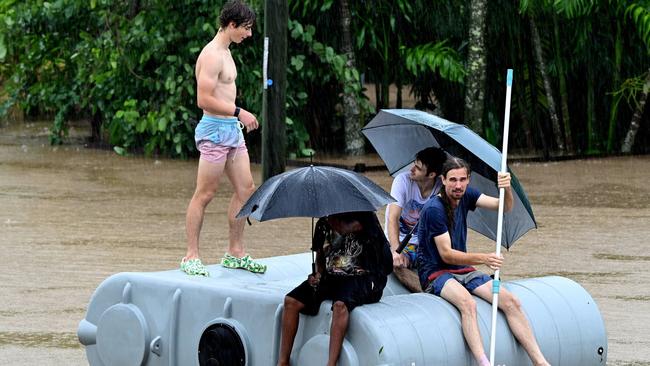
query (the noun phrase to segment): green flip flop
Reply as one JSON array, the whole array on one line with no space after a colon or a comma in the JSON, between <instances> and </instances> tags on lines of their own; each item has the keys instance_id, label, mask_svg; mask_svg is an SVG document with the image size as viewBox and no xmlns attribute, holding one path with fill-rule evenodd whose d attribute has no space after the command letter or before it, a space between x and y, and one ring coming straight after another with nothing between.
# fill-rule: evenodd
<instances>
[{"instance_id":1,"label":"green flip flop","mask_svg":"<svg viewBox=\"0 0 650 366\"><path fill-rule=\"evenodd\" d=\"M189 275L193 275L209 277L210 276L209 272L206 267L202 264L201 260L197 258L188 260L182 259L180 265L180 270L184 272Z\"/></svg>"},{"instance_id":2,"label":"green flip flop","mask_svg":"<svg viewBox=\"0 0 650 366\"><path fill-rule=\"evenodd\" d=\"M229 268L235 269L239 268L244 269L253 273L263 273L267 270L267 266L254 261L249 254L241 258L238 258L227 253L226 252L221 262L222 266Z\"/></svg>"}]
</instances>

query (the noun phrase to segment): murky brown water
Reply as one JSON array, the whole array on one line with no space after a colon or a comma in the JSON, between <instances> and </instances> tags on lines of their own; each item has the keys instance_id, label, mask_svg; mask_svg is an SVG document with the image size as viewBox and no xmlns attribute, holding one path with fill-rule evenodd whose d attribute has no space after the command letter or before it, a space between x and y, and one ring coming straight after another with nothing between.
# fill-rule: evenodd
<instances>
[{"instance_id":1,"label":"murky brown water","mask_svg":"<svg viewBox=\"0 0 650 366\"><path fill-rule=\"evenodd\" d=\"M125 271L154 271L175 268L185 249L184 234L185 209L194 188L197 161L176 161L135 157L120 157L111 152L85 149L79 145L52 147L47 144L47 132L43 124L8 126L0 124L0 248L2 252L0 271L0 365L87 365L83 348L77 344L75 332L94 290L108 275ZM595 298L605 319L608 335L610 365L650 365L650 246L650 157L629 157L550 163L524 163L511 165L527 190L540 228L529 233L506 255L507 261L501 274L507 279L561 274L578 282ZM255 224L245 229L249 252L257 258L305 251L309 239L310 219L285 219ZM225 180L217 198L208 208L202 239L202 257L213 264L223 253L227 242L226 208L232 190ZM472 233L469 245L475 250L489 251L492 244ZM391 181L385 172L370 172L368 176L387 189ZM254 166L255 181L260 182L260 168Z\"/></svg>"}]
</instances>

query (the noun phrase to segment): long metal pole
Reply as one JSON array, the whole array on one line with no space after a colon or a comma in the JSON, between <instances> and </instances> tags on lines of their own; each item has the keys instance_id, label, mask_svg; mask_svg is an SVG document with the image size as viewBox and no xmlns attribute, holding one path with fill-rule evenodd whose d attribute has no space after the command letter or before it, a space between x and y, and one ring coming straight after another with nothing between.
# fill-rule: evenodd
<instances>
[{"instance_id":1,"label":"long metal pole","mask_svg":"<svg viewBox=\"0 0 650 366\"><path fill-rule=\"evenodd\" d=\"M501 166L500 172L504 173L507 172L507 155L509 127L511 96L513 73L513 69L507 69L507 85L504 124L503 142ZM490 365L495 366L496 330L496 325L498 310L498 299L500 287L500 270L498 269L494 272L493 289L491 333L490 344ZM499 192L498 221L497 226L496 254L500 256L501 250L504 208L505 189L500 187Z\"/></svg>"},{"instance_id":2,"label":"long metal pole","mask_svg":"<svg viewBox=\"0 0 650 366\"><path fill-rule=\"evenodd\" d=\"M288 7L287 0L265 0L264 21L265 48L263 62L264 83L263 88L263 114L261 130L262 136L262 180L265 181L273 176L284 172L286 165L286 129L285 125L286 115L286 81L287 59Z\"/></svg>"}]
</instances>

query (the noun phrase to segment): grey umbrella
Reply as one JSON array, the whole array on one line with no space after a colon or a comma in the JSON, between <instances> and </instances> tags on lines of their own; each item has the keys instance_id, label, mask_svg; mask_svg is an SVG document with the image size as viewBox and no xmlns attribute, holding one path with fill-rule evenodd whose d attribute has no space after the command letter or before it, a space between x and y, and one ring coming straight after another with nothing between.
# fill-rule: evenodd
<instances>
[{"instance_id":1,"label":"grey umbrella","mask_svg":"<svg viewBox=\"0 0 650 366\"><path fill-rule=\"evenodd\" d=\"M236 217L242 217L249 216L260 221L289 217L321 217L344 212L367 211L374 211L387 204L395 201L386 191L366 177L357 173L345 169L323 166L310 166L289 171L272 177L259 187L244 205Z\"/></svg>"},{"instance_id":2,"label":"grey umbrella","mask_svg":"<svg viewBox=\"0 0 650 366\"><path fill-rule=\"evenodd\" d=\"M282 173L271 178L260 186L243 206L237 216L239 218L248 216L263 221L277 218L296 217L312 217L312 236L313 234L313 218L326 216L342 212L375 211L379 208L395 201L393 197L379 186L366 177L357 173L343 169L324 166L309 166ZM312 272L316 272L315 261L312 251Z\"/></svg>"},{"instance_id":3,"label":"grey umbrella","mask_svg":"<svg viewBox=\"0 0 650 366\"><path fill-rule=\"evenodd\" d=\"M495 197L499 195L496 182L501 163L501 152L464 125L454 123L422 111L403 109L382 110L361 130L373 145L386 165L390 174L396 173L414 161L415 153L427 147L441 147L448 153L462 158L470 163L472 170L472 176L470 184L481 192ZM512 210L504 215L502 245L507 248L511 247L517 239L530 230L537 227L531 206L523 188L514 174L509 170L512 177L511 185L514 193L514 205ZM482 209L478 209L468 215L468 227L494 240L496 239L498 212Z\"/></svg>"}]
</instances>

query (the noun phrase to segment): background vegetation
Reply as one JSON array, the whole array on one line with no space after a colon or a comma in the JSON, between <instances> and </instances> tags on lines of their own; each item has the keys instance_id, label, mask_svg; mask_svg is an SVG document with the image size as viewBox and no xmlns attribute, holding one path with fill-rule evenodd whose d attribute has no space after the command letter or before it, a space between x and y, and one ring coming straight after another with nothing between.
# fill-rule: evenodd
<instances>
[{"instance_id":1,"label":"background vegetation","mask_svg":"<svg viewBox=\"0 0 650 366\"><path fill-rule=\"evenodd\" d=\"M452 121L470 124L483 136L498 145L505 93L505 69L514 68L511 146L521 152L545 157L625 152L648 153L650 134L645 102L650 84L650 0L625 1L607 0L464 0L432 1L410 0L288 0L290 9L287 102L287 138L290 152L298 155L316 151L340 151L345 148L346 96L355 99L361 126L380 108L402 106L404 92L415 95L418 108L433 111ZM48 117L53 120L51 143L64 143L70 119L87 119L92 127L94 143L109 143L119 153L133 151L182 157L194 154L193 129L202 112L195 105L194 63L201 49L217 32L216 19L223 1L193 0L174 1L154 0L0 0L0 78L6 95L0 114L17 107L28 116ZM252 39L232 48L238 68L238 103L248 110L261 111L263 0L249 1L259 15ZM482 97L477 103L479 115L469 120L465 95L476 91L473 83L466 82L478 72L468 66L470 58L484 61ZM363 94L362 83L374 83L376 107ZM470 48L469 33L479 28L483 46ZM389 100L389 85L397 86L397 98ZM341 24L349 16L349 38ZM483 14L484 28L472 14ZM255 132L246 138L260 140Z\"/></svg>"}]
</instances>

